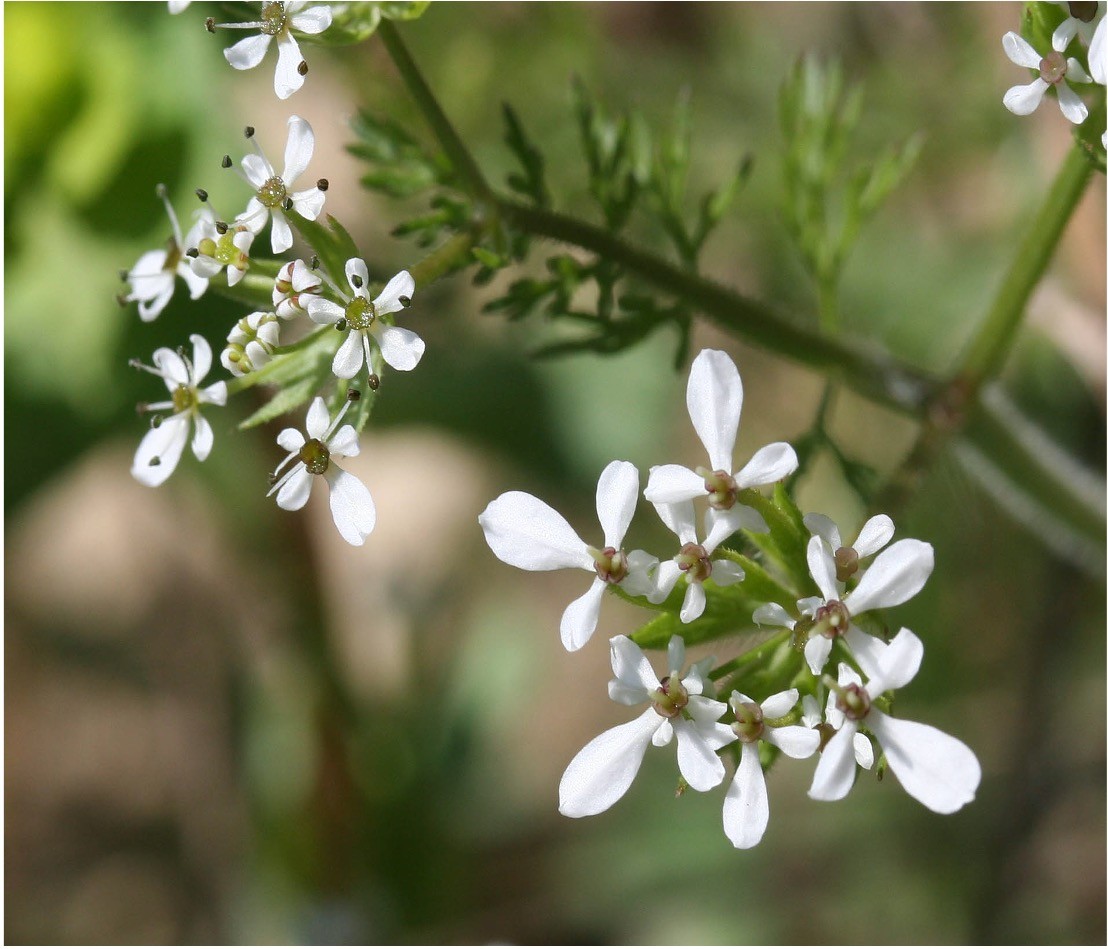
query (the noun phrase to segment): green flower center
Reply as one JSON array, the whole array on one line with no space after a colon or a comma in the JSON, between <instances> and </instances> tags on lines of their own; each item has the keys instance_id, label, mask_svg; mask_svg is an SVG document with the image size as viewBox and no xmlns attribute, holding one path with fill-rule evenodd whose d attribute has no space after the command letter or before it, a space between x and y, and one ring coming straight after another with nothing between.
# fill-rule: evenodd
<instances>
[{"instance_id":1,"label":"green flower center","mask_svg":"<svg viewBox=\"0 0 1108 949\"><path fill-rule=\"evenodd\" d=\"M746 744L752 744L760 739L764 731L764 718L761 706L753 702L742 702L733 706L736 721L731 726L739 741Z\"/></svg>"},{"instance_id":2,"label":"green flower center","mask_svg":"<svg viewBox=\"0 0 1108 949\"><path fill-rule=\"evenodd\" d=\"M265 182L257 192L258 200L266 207L272 209L282 207L288 197L286 187L282 179L278 176L273 176Z\"/></svg>"},{"instance_id":3,"label":"green flower center","mask_svg":"<svg viewBox=\"0 0 1108 949\"><path fill-rule=\"evenodd\" d=\"M175 413L180 413L188 411L196 406L198 402L196 391L193 387L179 384L172 394L172 400Z\"/></svg>"},{"instance_id":4,"label":"green flower center","mask_svg":"<svg viewBox=\"0 0 1108 949\"><path fill-rule=\"evenodd\" d=\"M659 689L654 691L651 696L653 700L652 707L658 714L666 718L676 718L688 704L689 694L679 678L667 676L661 680Z\"/></svg>"},{"instance_id":5,"label":"green flower center","mask_svg":"<svg viewBox=\"0 0 1108 949\"><path fill-rule=\"evenodd\" d=\"M286 24L284 2L270 2L264 4L261 19L261 32L266 35L275 36L281 33Z\"/></svg>"},{"instance_id":6,"label":"green flower center","mask_svg":"<svg viewBox=\"0 0 1108 949\"><path fill-rule=\"evenodd\" d=\"M345 311L345 318L350 328L361 331L368 330L376 320L376 314L372 303L364 297L357 296L347 304Z\"/></svg>"},{"instance_id":7,"label":"green flower center","mask_svg":"<svg viewBox=\"0 0 1108 949\"><path fill-rule=\"evenodd\" d=\"M197 249L201 255L212 258L224 266L232 265L241 270L245 270L249 259L233 243L234 237L237 232L229 229L216 240L209 238L204 238L199 241Z\"/></svg>"},{"instance_id":8,"label":"green flower center","mask_svg":"<svg viewBox=\"0 0 1108 949\"><path fill-rule=\"evenodd\" d=\"M299 456L309 472L314 475L323 475L329 467L329 451L325 444L318 439L313 438L306 442L299 452Z\"/></svg>"}]
</instances>

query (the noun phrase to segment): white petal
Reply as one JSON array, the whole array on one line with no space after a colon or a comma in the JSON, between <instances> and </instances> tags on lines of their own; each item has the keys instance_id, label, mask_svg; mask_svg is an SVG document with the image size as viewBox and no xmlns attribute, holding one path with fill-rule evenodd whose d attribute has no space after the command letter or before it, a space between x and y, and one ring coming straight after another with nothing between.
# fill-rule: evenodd
<instances>
[{"instance_id":1,"label":"white petal","mask_svg":"<svg viewBox=\"0 0 1108 949\"><path fill-rule=\"evenodd\" d=\"M842 545L840 532L836 524L826 515L815 513L810 513L803 516L803 522L811 534L818 536L828 543L833 551L839 549Z\"/></svg>"},{"instance_id":2,"label":"white petal","mask_svg":"<svg viewBox=\"0 0 1108 949\"><path fill-rule=\"evenodd\" d=\"M709 506L705 512L704 521L707 534L704 540L703 545L710 554L721 544L735 533L742 525L744 519L740 513L744 506L736 504L728 511L717 511Z\"/></svg>"},{"instance_id":3,"label":"white petal","mask_svg":"<svg viewBox=\"0 0 1108 949\"><path fill-rule=\"evenodd\" d=\"M246 37L223 51L227 61L234 69L243 70L256 67L263 59L271 40L271 36L266 34L259 34Z\"/></svg>"},{"instance_id":4,"label":"white petal","mask_svg":"<svg viewBox=\"0 0 1108 949\"><path fill-rule=\"evenodd\" d=\"M200 390L199 397L200 402L223 407L226 403L228 393L226 381L220 381Z\"/></svg>"},{"instance_id":5,"label":"white petal","mask_svg":"<svg viewBox=\"0 0 1108 949\"><path fill-rule=\"evenodd\" d=\"M279 446L289 453L299 452L305 443L306 439L301 432L293 428L285 428L279 434L276 440Z\"/></svg>"},{"instance_id":6,"label":"white petal","mask_svg":"<svg viewBox=\"0 0 1108 949\"><path fill-rule=\"evenodd\" d=\"M309 438L322 439L330 424L330 416L325 403L322 397L316 396L310 405L306 418L306 431Z\"/></svg>"},{"instance_id":7,"label":"white petal","mask_svg":"<svg viewBox=\"0 0 1108 949\"><path fill-rule=\"evenodd\" d=\"M1045 80L1038 78L1031 83L1024 85L1017 85L1008 89L1003 98L1003 103L1008 110L1017 115L1027 115L1032 113L1037 109L1048 86Z\"/></svg>"},{"instance_id":8,"label":"white petal","mask_svg":"<svg viewBox=\"0 0 1108 949\"><path fill-rule=\"evenodd\" d=\"M317 187L294 193L290 195L294 210L307 220L316 220L322 209L326 199L325 193Z\"/></svg>"},{"instance_id":9,"label":"white petal","mask_svg":"<svg viewBox=\"0 0 1108 949\"><path fill-rule=\"evenodd\" d=\"M164 309L172 297L175 288L173 274L166 274L166 278L160 285L161 289L153 299L143 300L138 301L138 311L142 321L149 322L155 319Z\"/></svg>"},{"instance_id":10,"label":"white petal","mask_svg":"<svg viewBox=\"0 0 1108 949\"><path fill-rule=\"evenodd\" d=\"M757 845L761 840L768 824L769 814L768 797L764 775L759 758L757 742L743 746L739 765L725 798L723 809L723 822L725 833L734 846L741 849L747 849Z\"/></svg>"},{"instance_id":11,"label":"white petal","mask_svg":"<svg viewBox=\"0 0 1108 949\"><path fill-rule=\"evenodd\" d=\"M855 763L853 743L853 736L858 728L855 722L847 721L830 740L824 750L817 765L808 794L812 799L830 801L842 799L849 791L854 783L855 773Z\"/></svg>"},{"instance_id":12,"label":"white petal","mask_svg":"<svg viewBox=\"0 0 1108 949\"><path fill-rule=\"evenodd\" d=\"M503 494L491 502L478 518L488 544L496 556L504 562L521 569L537 571L574 567L592 571L594 566L585 544L562 516L542 501L524 492L513 491Z\"/></svg>"},{"instance_id":13,"label":"white petal","mask_svg":"<svg viewBox=\"0 0 1108 949\"><path fill-rule=\"evenodd\" d=\"M210 346L204 338L197 334L191 334L189 338L193 348L192 365L193 373L190 381L194 385L198 385L207 375L210 370L212 361L212 354Z\"/></svg>"},{"instance_id":14,"label":"white petal","mask_svg":"<svg viewBox=\"0 0 1108 949\"><path fill-rule=\"evenodd\" d=\"M782 480L794 472L798 466L798 459L792 446L784 442L776 442L759 449L751 459L734 477L739 488L755 487L769 485Z\"/></svg>"},{"instance_id":15,"label":"white petal","mask_svg":"<svg viewBox=\"0 0 1108 949\"><path fill-rule=\"evenodd\" d=\"M209 422L197 413L194 417L194 432L191 446L194 456L200 461L204 461L209 454L214 442L214 434Z\"/></svg>"},{"instance_id":16,"label":"white petal","mask_svg":"<svg viewBox=\"0 0 1108 949\"><path fill-rule=\"evenodd\" d=\"M943 814L953 813L974 799L981 777L980 763L971 749L959 740L929 725L892 718L872 708L867 718L867 724L881 743L890 768L908 793L933 811Z\"/></svg>"},{"instance_id":17,"label":"white petal","mask_svg":"<svg viewBox=\"0 0 1108 949\"><path fill-rule=\"evenodd\" d=\"M360 447L355 429L348 424L343 426L328 439L327 446L332 456L353 457L360 454Z\"/></svg>"},{"instance_id":18,"label":"white petal","mask_svg":"<svg viewBox=\"0 0 1108 949\"><path fill-rule=\"evenodd\" d=\"M332 372L338 379L352 379L359 371L363 363L362 332L352 328L335 354L332 365Z\"/></svg>"},{"instance_id":19,"label":"white petal","mask_svg":"<svg viewBox=\"0 0 1108 949\"><path fill-rule=\"evenodd\" d=\"M855 625L851 623L844 637L845 642L858 664L869 678L877 675L880 668L881 656L889 646L880 639L864 632Z\"/></svg>"},{"instance_id":20,"label":"white petal","mask_svg":"<svg viewBox=\"0 0 1108 949\"><path fill-rule=\"evenodd\" d=\"M805 727L812 728L822 723L823 716L816 698L812 695L805 695L802 700L802 722Z\"/></svg>"},{"instance_id":21,"label":"white petal","mask_svg":"<svg viewBox=\"0 0 1108 949\"><path fill-rule=\"evenodd\" d=\"M415 283L409 271L404 270L392 277L373 302L377 314L386 314L396 312L404 308L400 300L402 296L410 301L415 291Z\"/></svg>"},{"instance_id":22,"label":"white petal","mask_svg":"<svg viewBox=\"0 0 1108 949\"><path fill-rule=\"evenodd\" d=\"M333 324L345 317L345 308L329 300L319 297L315 297L306 305L309 318L318 324Z\"/></svg>"},{"instance_id":23,"label":"white petal","mask_svg":"<svg viewBox=\"0 0 1108 949\"><path fill-rule=\"evenodd\" d=\"M677 739L677 755L680 772L691 787L698 791L707 791L722 783L725 775L725 767L713 744L718 745L718 741L710 743L695 724L680 717L670 720Z\"/></svg>"},{"instance_id":24,"label":"white petal","mask_svg":"<svg viewBox=\"0 0 1108 949\"><path fill-rule=\"evenodd\" d=\"M344 270L347 281L355 295L368 299L366 290L370 281L367 267L363 259L357 258L350 258L345 263Z\"/></svg>"},{"instance_id":25,"label":"white petal","mask_svg":"<svg viewBox=\"0 0 1108 949\"><path fill-rule=\"evenodd\" d=\"M824 605L824 601L822 597L815 596L802 598L797 601L797 609L803 616L814 617L817 610Z\"/></svg>"},{"instance_id":26,"label":"white petal","mask_svg":"<svg viewBox=\"0 0 1108 949\"><path fill-rule=\"evenodd\" d=\"M877 659L878 670L870 678L867 689L874 698L886 691L901 688L914 678L921 665L924 651L922 641L910 630L903 627L890 642L882 647Z\"/></svg>"},{"instance_id":27,"label":"white petal","mask_svg":"<svg viewBox=\"0 0 1108 949\"><path fill-rule=\"evenodd\" d=\"M283 213L276 209L272 209L271 248L275 254L280 254L292 247L293 239L292 232L289 224Z\"/></svg>"},{"instance_id":28,"label":"white petal","mask_svg":"<svg viewBox=\"0 0 1108 949\"><path fill-rule=\"evenodd\" d=\"M1064 81L1057 86L1057 96L1060 109L1067 120L1074 124L1082 124L1088 116L1088 110L1085 104Z\"/></svg>"},{"instance_id":29,"label":"white petal","mask_svg":"<svg viewBox=\"0 0 1108 949\"><path fill-rule=\"evenodd\" d=\"M279 99L285 100L302 87L306 78L299 73L299 65L304 60L296 41L287 31L277 39L278 51L278 58L275 71L274 90ZM281 175L288 185L297 175L287 175L288 161L286 157L286 174Z\"/></svg>"},{"instance_id":30,"label":"white petal","mask_svg":"<svg viewBox=\"0 0 1108 949\"><path fill-rule=\"evenodd\" d=\"M163 420L159 426L151 429L144 435L136 452L131 469L132 476L138 481L146 486L155 487L165 482L175 470L188 439L188 420L184 416L176 415ZM150 462L155 458L159 459L159 464L153 466Z\"/></svg>"},{"instance_id":31,"label":"white petal","mask_svg":"<svg viewBox=\"0 0 1108 949\"><path fill-rule=\"evenodd\" d=\"M301 32L311 34L318 34L324 32L332 23L332 13L329 5L313 6L290 17L290 23L293 28Z\"/></svg>"},{"instance_id":32,"label":"white petal","mask_svg":"<svg viewBox=\"0 0 1108 949\"><path fill-rule=\"evenodd\" d=\"M686 401L691 421L707 451L713 469L731 473L733 452L743 403L743 390L740 376L735 364L726 353L716 350L704 350L694 360L689 376Z\"/></svg>"},{"instance_id":33,"label":"white petal","mask_svg":"<svg viewBox=\"0 0 1108 949\"><path fill-rule=\"evenodd\" d=\"M795 759L803 759L809 757L817 752L821 738L820 733L811 727L795 726L785 726L766 730L763 736L766 740L776 745L786 755Z\"/></svg>"},{"instance_id":34,"label":"white petal","mask_svg":"<svg viewBox=\"0 0 1108 949\"><path fill-rule=\"evenodd\" d=\"M752 615L752 620L755 624L782 627L793 629L796 622L781 605L774 603L767 603L757 608Z\"/></svg>"},{"instance_id":35,"label":"white petal","mask_svg":"<svg viewBox=\"0 0 1108 949\"><path fill-rule=\"evenodd\" d=\"M178 386L187 386L191 384L190 376L185 362L177 352L167 347L160 347L153 353L153 362L160 371L169 391L174 392Z\"/></svg>"},{"instance_id":36,"label":"white petal","mask_svg":"<svg viewBox=\"0 0 1108 949\"><path fill-rule=\"evenodd\" d=\"M1089 83L1093 81L1081 65L1074 57L1070 57L1067 61L1066 79L1068 83L1076 82L1079 83Z\"/></svg>"},{"instance_id":37,"label":"white petal","mask_svg":"<svg viewBox=\"0 0 1108 949\"><path fill-rule=\"evenodd\" d=\"M1053 49L1059 52L1064 51L1076 34L1078 21L1074 18L1070 16L1059 25L1052 35L1051 45Z\"/></svg>"},{"instance_id":38,"label":"white petal","mask_svg":"<svg viewBox=\"0 0 1108 949\"><path fill-rule=\"evenodd\" d=\"M807 550L807 560L811 576L825 600L838 600L840 587L836 579L836 570L833 558L827 547L819 536L814 536L809 539Z\"/></svg>"},{"instance_id":39,"label":"white petal","mask_svg":"<svg viewBox=\"0 0 1108 949\"><path fill-rule=\"evenodd\" d=\"M619 550L636 508L639 486L639 471L632 463L623 461L612 461L602 472L598 480L596 492L596 510L603 530L605 546Z\"/></svg>"},{"instance_id":40,"label":"white petal","mask_svg":"<svg viewBox=\"0 0 1108 949\"><path fill-rule=\"evenodd\" d=\"M278 492L276 499L278 506L285 510L294 511L301 509L306 503L309 497L314 478L307 470L303 463L298 463Z\"/></svg>"},{"instance_id":41,"label":"white petal","mask_svg":"<svg viewBox=\"0 0 1108 949\"><path fill-rule=\"evenodd\" d=\"M608 809L626 793L638 772L646 749L659 726L664 720L650 708L635 720L607 731L591 741L573 758L562 777L559 787L559 811L567 817L583 817L600 813Z\"/></svg>"},{"instance_id":42,"label":"white petal","mask_svg":"<svg viewBox=\"0 0 1108 949\"><path fill-rule=\"evenodd\" d=\"M698 582L688 582L687 587L680 613L680 617L683 623L689 623L699 618L703 613L706 603L706 595L702 584Z\"/></svg>"},{"instance_id":43,"label":"white petal","mask_svg":"<svg viewBox=\"0 0 1108 949\"><path fill-rule=\"evenodd\" d=\"M786 715L792 710L799 700L799 693L797 689L793 688L769 696L761 705L764 717L768 719L777 719Z\"/></svg>"},{"instance_id":44,"label":"white petal","mask_svg":"<svg viewBox=\"0 0 1108 949\"><path fill-rule=\"evenodd\" d=\"M813 675L820 675L825 664L830 654L833 642L825 636L817 634L809 637L804 649L805 658Z\"/></svg>"},{"instance_id":45,"label":"white petal","mask_svg":"<svg viewBox=\"0 0 1108 949\"><path fill-rule=\"evenodd\" d=\"M260 189L271 178L276 174L267 161L261 155L254 153L249 153L242 158L241 165L244 175L253 187Z\"/></svg>"},{"instance_id":46,"label":"white petal","mask_svg":"<svg viewBox=\"0 0 1108 949\"><path fill-rule=\"evenodd\" d=\"M872 768L874 761L874 753L872 743L868 737L859 732L854 735L853 744L855 759L858 765L864 769L868 770Z\"/></svg>"},{"instance_id":47,"label":"white petal","mask_svg":"<svg viewBox=\"0 0 1108 949\"><path fill-rule=\"evenodd\" d=\"M657 558L640 549L636 549L627 554L628 574L620 583L620 587L628 594L634 596L647 596L653 594L656 589L653 573L659 562Z\"/></svg>"},{"instance_id":48,"label":"white petal","mask_svg":"<svg viewBox=\"0 0 1108 949\"><path fill-rule=\"evenodd\" d=\"M243 225L256 235L263 229L269 217L269 209L255 197L251 197L248 202L246 210L235 218L235 223Z\"/></svg>"},{"instance_id":49,"label":"white petal","mask_svg":"<svg viewBox=\"0 0 1108 949\"><path fill-rule=\"evenodd\" d=\"M196 272L192 267L193 259L188 258L177 265L177 273L185 282L188 287L191 299L197 299L206 292L209 281L208 277Z\"/></svg>"},{"instance_id":50,"label":"white petal","mask_svg":"<svg viewBox=\"0 0 1108 949\"><path fill-rule=\"evenodd\" d=\"M672 674L677 674L684 668L686 653L684 639L680 635L675 635L671 637L667 647L667 671Z\"/></svg>"},{"instance_id":51,"label":"white petal","mask_svg":"<svg viewBox=\"0 0 1108 949\"><path fill-rule=\"evenodd\" d=\"M670 504L689 500L693 498L707 495L704 478L687 468L677 465L669 464L651 467L644 498L654 504Z\"/></svg>"},{"instance_id":52,"label":"white petal","mask_svg":"<svg viewBox=\"0 0 1108 949\"><path fill-rule=\"evenodd\" d=\"M896 528L888 515L878 514L866 521L852 547L860 558L867 557L886 546L892 538Z\"/></svg>"},{"instance_id":53,"label":"white petal","mask_svg":"<svg viewBox=\"0 0 1108 949\"><path fill-rule=\"evenodd\" d=\"M596 576L586 593L568 605L562 616L560 624L560 634L563 645L569 651L576 651L587 643L596 629L604 590L608 583Z\"/></svg>"},{"instance_id":54,"label":"white petal","mask_svg":"<svg viewBox=\"0 0 1108 949\"><path fill-rule=\"evenodd\" d=\"M1108 21L1108 17L1104 17L1099 22L1088 48L1088 56L1089 72L1094 81L1102 85L1108 84L1108 48L1105 44L1107 30L1105 26Z\"/></svg>"},{"instance_id":55,"label":"white petal","mask_svg":"<svg viewBox=\"0 0 1108 949\"><path fill-rule=\"evenodd\" d=\"M325 474L330 490L330 507L335 525L343 539L354 546L361 546L374 528L376 519L375 506L370 492L359 479L332 463Z\"/></svg>"},{"instance_id":56,"label":"white petal","mask_svg":"<svg viewBox=\"0 0 1108 949\"><path fill-rule=\"evenodd\" d=\"M655 572L654 579L655 587L653 593L648 594L648 600L652 603L660 603L668 597L682 573L680 568L672 559L660 563Z\"/></svg>"},{"instance_id":57,"label":"white petal","mask_svg":"<svg viewBox=\"0 0 1108 949\"><path fill-rule=\"evenodd\" d=\"M874 609L881 609L901 605L920 591L933 571L934 565L934 551L930 544L914 539L904 539L888 547L877 556L856 587L842 600L853 616Z\"/></svg>"},{"instance_id":58,"label":"white petal","mask_svg":"<svg viewBox=\"0 0 1108 949\"><path fill-rule=\"evenodd\" d=\"M694 514L694 508L690 500L676 503L655 503L655 508L659 516L669 529L677 535L682 544L692 543L696 541Z\"/></svg>"},{"instance_id":59,"label":"white petal","mask_svg":"<svg viewBox=\"0 0 1108 949\"><path fill-rule=\"evenodd\" d=\"M1042 58L1024 38L1016 33L1010 31L1002 37L1002 44L1005 52L1013 63L1019 66L1037 70Z\"/></svg>"},{"instance_id":60,"label":"white petal","mask_svg":"<svg viewBox=\"0 0 1108 949\"><path fill-rule=\"evenodd\" d=\"M712 579L717 586L726 587L742 581L745 577L745 572L741 566L729 560L717 560L712 562L713 566Z\"/></svg>"},{"instance_id":61,"label":"white petal","mask_svg":"<svg viewBox=\"0 0 1108 949\"><path fill-rule=\"evenodd\" d=\"M407 329L395 326L383 326L374 334L380 346L383 358L392 368L402 371L410 371L417 366L425 350L425 343L417 334Z\"/></svg>"},{"instance_id":62,"label":"white petal","mask_svg":"<svg viewBox=\"0 0 1108 949\"><path fill-rule=\"evenodd\" d=\"M651 665L641 648L626 636L621 635L610 638L610 661L617 680L628 689L637 688L643 692L645 701L645 693L660 687L660 682Z\"/></svg>"}]
</instances>

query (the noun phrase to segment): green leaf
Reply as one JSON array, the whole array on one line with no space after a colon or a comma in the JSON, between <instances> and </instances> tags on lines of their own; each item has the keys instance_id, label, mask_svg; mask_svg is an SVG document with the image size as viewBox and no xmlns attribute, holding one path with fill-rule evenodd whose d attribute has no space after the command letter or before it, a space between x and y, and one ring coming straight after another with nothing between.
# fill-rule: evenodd
<instances>
[{"instance_id":1,"label":"green leaf","mask_svg":"<svg viewBox=\"0 0 1108 949\"><path fill-rule=\"evenodd\" d=\"M660 613L633 633L630 638L644 649L665 649L673 635L681 635L687 647L737 634L752 627L751 614L763 601L753 599L742 583L720 588L709 580L704 583L707 599L704 614L692 623L683 623L676 612ZM671 596L678 610L685 591L685 584L681 580Z\"/></svg>"},{"instance_id":2,"label":"green leaf","mask_svg":"<svg viewBox=\"0 0 1108 949\"><path fill-rule=\"evenodd\" d=\"M313 374L280 388L271 399L237 426L243 430L255 427L287 413L311 400L319 388L319 379Z\"/></svg>"},{"instance_id":3,"label":"green leaf","mask_svg":"<svg viewBox=\"0 0 1108 949\"><path fill-rule=\"evenodd\" d=\"M294 211L287 212L287 214L298 231L319 258L322 265L334 283L341 286L345 284L345 263L352 257L361 257L355 246L352 254L349 249L354 246L349 234L330 214L326 218L326 225L317 220L311 221Z\"/></svg>"}]
</instances>

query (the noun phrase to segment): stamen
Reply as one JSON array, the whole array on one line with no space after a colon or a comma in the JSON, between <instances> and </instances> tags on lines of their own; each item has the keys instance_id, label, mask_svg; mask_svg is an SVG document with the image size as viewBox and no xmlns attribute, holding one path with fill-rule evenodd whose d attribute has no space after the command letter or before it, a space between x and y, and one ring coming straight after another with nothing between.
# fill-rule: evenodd
<instances>
[{"instance_id":1,"label":"stamen","mask_svg":"<svg viewBox=\"0 0 1108 949\"><path fill-rule=\"evenodd\" d=\"M310 261L309 269L314 271L318 269L320 264L319 258L317 255L313 255Z\"/></svg>"},{"instance_id":2,"label":"stamen","mask_svg":"<svg viewBox=\"0 0 1108 949\"><path fill-rule=\"evenodd\" d=\"M194 247L186 250L185 255L193 259L198 258L199 254L198 248Z\"/></svg>"},{"instance_id":3,"label":"stamen","mask_svg":"<svg viewBox=\"0 0 1108 949\"><path fill-rule=\"evenodd\" d=\"M351 276L351 284L354 288L358 289L362 288L363 284L363 279L356 273Z\"/></svg>"},{"instance_id":4,"label":"stamen","mask_svg":"<svg viewBox=\"0 0 1108 949\"><path fill-rule=\"evenodd\" d=\"M244 129L244 136L249 139L253 138L255 134L255 127L248 125Z\"/></svg>"},{"instance_id":5,"label":"stamen","mask_svg":"<svg viewBox=\"0 0 1108 949\"><path fill-rule=\"evenodd\" d=\"M209 197L208 192L201 188L195 189L195 193L198 198L201 202L207 202Z\"/></svg>"},{"instance_id":6,"label":"stamen","mask_svg":"<svg viewBox=\"0 0 1108 949\"><path fill-rule=\"evenodd\" d=\"M346 397L349 402L356 402L360 400L361 396L361 392L359 390L352 388L347 389Z\"/></svg>"},{"instance_id":7,"label":"stamen","mask_svg":"<svg viewBox=\"0 0 1108 949\"><path fill-rule=\"evenodd\" d=\"M129 280L130 275L130 271L124 268L118 271L119 275L121 281L125 281Z\"/></svg>"},{"instance_id":8,"label":"stamen","mask_svg":"<svg viewBox=\"0 0 1108 949\"><path fill-rule=\"evenodd\" d=\"M376 391L380 385L380 377L375 373L368 373L367 384L372 391Z\"/></svg>"},{"instance_id":9,"label":"stamen","mask_svg":"<svg viewBox=\"0 0 1108 949\"><path fill-rule=\"evenodd\" d=\"M297 68L298 74L301 76L306 76L308 72L308 65L306 60L302 60L299 64Z\"/></svg>"},{"instance_id":10,"label":"stamen","mask_svg":"<svg viewBox=\"0 0 1108 949\"><path fill-rule=\"evenodd\" d=\"M321 191L326 192L329 187L329 181L325 178L320 178L317 182L317 187Z\"/></svg>"},{"instance_id":11,"label":"stamen","mask_svg":"<svg viewBox=\"0 0 1108 949\"><path fill-rule=\"evenodd\" d=\"M225 154L221 161L221 166L226 169L232 167L233 162L229 154Z\"/></svg>"},{"instance_id":12,"label":"stamen","mask_svg":"<svg viewBox=\"0 0 1108 949\"><path fill-rule=\"evenodd\" d=\"M162 200L171 222L176 247L179 248L183 240L181 231L177 217L168 199L166 185L159 183L156 187L156 193Z\"/></svg>"},{"instance_id":13,"label":"stamen","mask_svg":"<svg viewBox=\"0 0 1108 949\"><path fill-rule=\"evenodd\" d=\"M411 306L411 298L406 296L398 296L398 301L403 308L407 308Z\"/></svg>"},{"instance_id":14,"label":"stamen","mask_svg":"<svg viewBox=\"0 0 1108 949\"><path fill-rule=\"evenodd\" d=\"M335 324L335 328L340 332L345 332L348 327L348 321L344 318L340 318Z\"/></svg>"}]
</instances>

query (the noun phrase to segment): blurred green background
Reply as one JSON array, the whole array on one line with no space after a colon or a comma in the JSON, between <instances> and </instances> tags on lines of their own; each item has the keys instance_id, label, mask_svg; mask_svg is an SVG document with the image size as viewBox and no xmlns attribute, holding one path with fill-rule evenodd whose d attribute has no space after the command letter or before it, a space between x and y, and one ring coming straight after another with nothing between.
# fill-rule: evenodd
<instances>
[{"instance_id":1,"label":"blurred green background","mask_svg":"<svg viewBox=\"0 0 1108 949\"><path fill-rule=\"evenodd\" d=\"M375 494L380 525L362 550L343 545L320 496L294 516L265 499L275 431L235 432L253 394L209 414L217 445L204 466L187 454L170 483L152 492L129 478L130 458L146 424L133 411L161 386L125 364L200 331L216 348L243 309L210 293L194 304L181 289L155 324L117 306L118 274L169 234L155 185L164 181L185 227L201 185L225 218L240 210L246 188L218 165L251 123L272 158L280 154L289 113L309 119L318 139L309 175L329 177L328 209L345 223L378 273L407 267L420 253L388 235L407 208L362 193L346 123L364 105L426 133L377 38L347 50L305 49L312 68L305 88L284 104L272 95L273 51L257 70L233 74L220 52L236 36L204 33L205 3L171 17L163 4L5 4L5 713L5 941L13 943L486 943L1100 943L1105 931L1105 687L1103 551L1082 565L1057 558L946 455L898 522L898 533L934 543L937 569L923 593L893 615L920 634L929 650L920 676L898 700L899 714L952 731L976 749L986 773L976 802L950 818L931 814L895 786L863 775L846 801L829 806L805 798L812 765L785 762L770 775L770 831L755 851L735 852L721 832L722 791L674 799L673 750L652 752L628 796L604 816L573 822L557 814L557 780L574 752L627 713L606 699L607 639L642 620L624 604L606 603L597 635L580 654L565 655L556 635L560 610L585 588L582 576L523 574L496 561L475 521L491 497L514 488L543 497L588 536L596 475L613 457L648 466L699 455L684 409L685 373L671 371L673 339L663 334L620 356L534 363L526 355L548 332L541 320L509 325L480 311L490 294L455 276L423 292L408 316L428 347L418 372L389 376L354 469ZM682 87L692 94L694 181L718 181L747 150L757 162L750 184L702 259L704 272L799 315L812 313L812 292L780 227L776 90L801 52L838 57L867 91L859 142L870 149L925 131L920 165L862 237L842 284L843 327L937 372L947 368L988 304L1022 229L1070 143L1054 103L1021 120L1000 105L1005 88L1024 79L1002 54L1000 36L1019 24L1018 4L503 4L440 4L400 30L466 141L498 184L511 163L501 141L500 100L509 99L546 153L556 206L590 217L568 93L576 74L613 110L636 107L662 128ZM1036 296L1003 383L1022 408L1101 477L1105 451L1105 191L1097 176ZM822 390L817 376L698 326L693 345L727 348L742 370L747 398L737 457L807 429ZM831 425L845 447L885 475L895 468L915 434L909 421L845 396ZM801 482L800 501L856 530L864 511L829 463ZM664 529L644 504L628 544L663 549Z\"/></svg>"}]
</instances>

